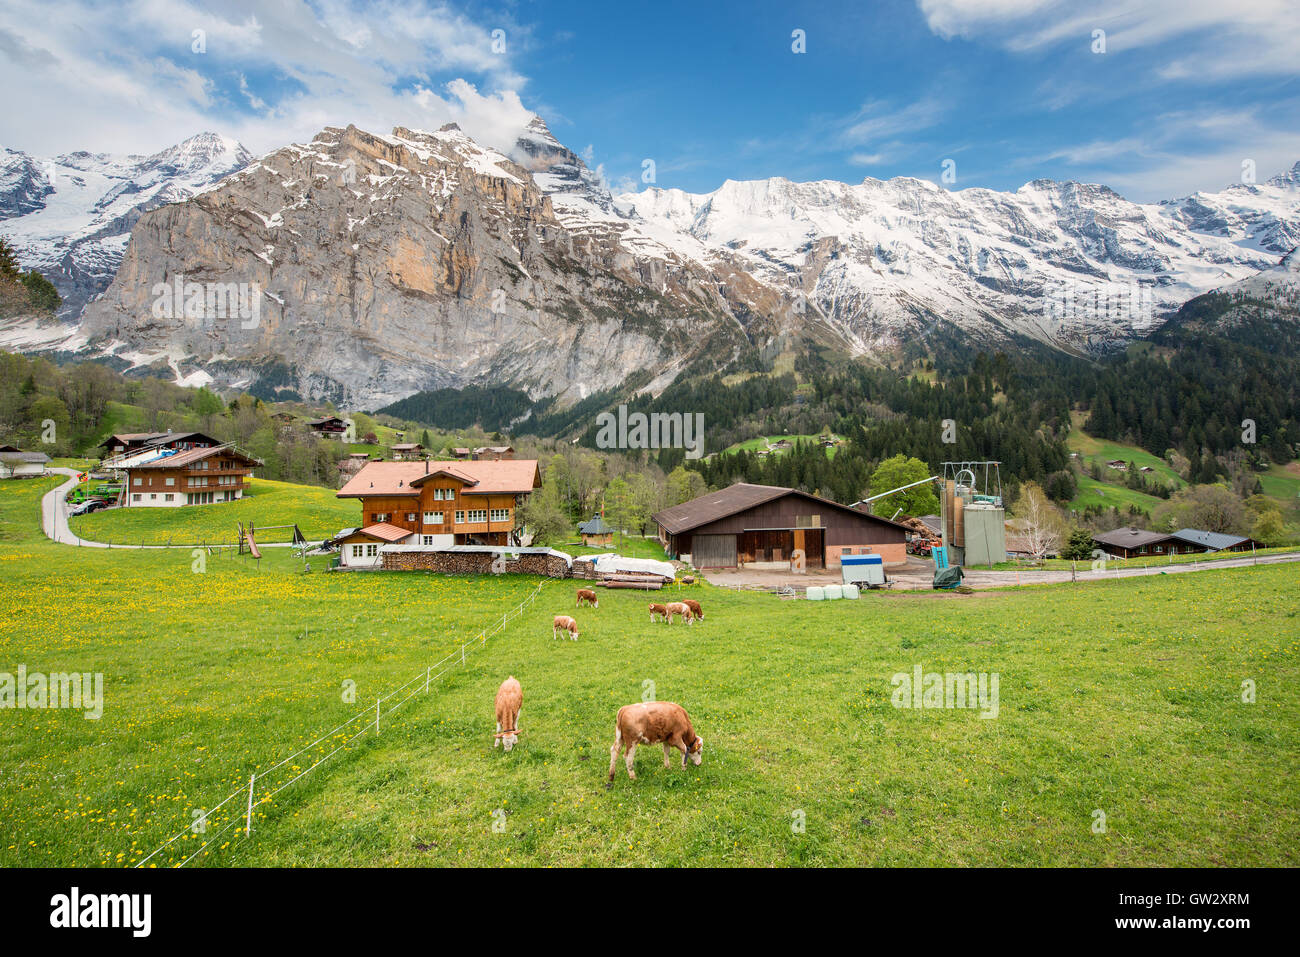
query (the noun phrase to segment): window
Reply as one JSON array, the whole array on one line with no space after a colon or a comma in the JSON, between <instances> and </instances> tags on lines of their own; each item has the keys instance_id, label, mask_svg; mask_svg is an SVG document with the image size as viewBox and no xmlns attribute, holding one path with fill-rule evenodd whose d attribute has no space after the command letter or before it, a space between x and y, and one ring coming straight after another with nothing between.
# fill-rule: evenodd
<instances>
[{"instance_id":1,"label":"window","mask_svg":"<svg viewBox=\"0 0 1300 957\"><path fill-rule=\"evenodd\" d=\"M132 497L133 501L140 501L142 497L140 493L133 493Z\"/></svg>"},{"instance_id":2,"label":"window","mask_svg":"<svg viewBox=\"0 0 1300 957\"><path fill-rule=\"evenodd\" d=\"M490 516L492 522L504 522L510 520L510 509L497 509L491 509Z\"/></svg>"},{"instance_id":3,"label":"window","mask_svg":"<svg viewBox=\"0 0 1300 957\"><path fill-rule=\"evenodd\" d=\"M474 509L468 511L468 523L482 523L487 521L487 509Z\"/></svg>"},{"instance_id":4,"label":"window","mask_svg":"<svg viewBox=\"0 0 1300 957\"><path fill-rule=\"evenodd\" d=\"M138 476L133 478L133 486L139 487L143 485L143 478Z\"/></svg>"},{"instance_id":5,"label":"window","mask_svg":"<svg viewBox=\"0 0 1300 957\"><path fill-rule=\"evenodd\" d=\"M410 513L406 513L406 521L410 523L414 523L417 519L417 513L413 512L408 512Z\"/></svg>"},{"instance_id":6,"label":"window","mask_svg":"<svg viewBox=\"0 0 1300 957\"><path fill-rule=\"evenodd\" d=\"M365 545L365 553L366 557L376 557L378 552L378 545L374 543L370 543Z\"/></svg>"},{"instance_id":7,"label":"window","mask_svg":"<svg viewBox=\"0 0 1300 957\"><path fill-rule=\"evenodd\" d=\"M465 524L465 512L462 510L456 510L454 516L455 524Z\"/></svg>"},{"instance_id":8,"label":"window","mask_svg":"<svg viewBox=\"0 0 1300 957\"><path fill-rule=\"evenodd\" d=\"M164 499L166 502L170 502L174 500L174 495L170 493L164 494Z\"/></svg>"},{"instance_id":9,"label":"window","mask_svg":"<svg viewBox=\"0 0 1300 957\"><path fill-rule=\"evenodd\" d=\"M422 544L426 546L430 546L434 544L434 535L422 535Z\"/></svg>"},{"instance_id":10,"label":"window","mask_svg":"<svg viewBox=\"0 0 1300 957\"><path fill-rule=\"evenodd\" d=\"M434 488L434 499L440 501L450 501L455 499L455 490L451 488Z\"/></svg>"},{"instance_id":11,"label":"window","mask_svg":"<svg viewBox=\"0 0 1300 957\"><path fill-rule=\"evenodd\" d=\"M150 499L152 500L156 500L157 495L155 494L157 493L150 493Z\"/></svg>"},{"instance_id":12,"label":"window","mask_svg":"<svg viewBox=\"0 0 1300 957\"><path fill-rule=\"evenodd\" d=\"M173 487L175 484L175 477L165 477L165 485L168 487Z\"/></svg>"},{"instance_id":13,"label":"window","mask_svg":"<svg viewBox=\"0 0 1300 957\"><path fill-rule=\"evenodd\" d=\"M387 523L391 518L391 513L375 513L373 517L373 523Z\"/></svg>"},{"instance_id":14,"label":"window","mask_svg":"<svg viewBox=\"0 0 1300 957\"><path fill-rule=\"evenodd\" d=\"M424 523L427 525L441 525L444 521L444 512L438 512L426 511L424 514Z\"/></svg>"},{"instance_id":15,"label":"window","mask_svg":"<svg viewBox=\"0 0 1300 957\"><path fill-rule=\"evenodd\" d=\"M351 546L352 550L352 558L361 558L363 553L363 545L359 544L355 544Z\"/></svg>"}]
</instances>

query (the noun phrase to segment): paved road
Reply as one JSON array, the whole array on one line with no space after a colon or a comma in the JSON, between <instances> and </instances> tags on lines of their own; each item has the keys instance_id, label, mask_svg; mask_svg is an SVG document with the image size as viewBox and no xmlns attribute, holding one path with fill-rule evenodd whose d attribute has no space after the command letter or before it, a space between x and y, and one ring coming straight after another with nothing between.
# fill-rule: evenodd
<instances>
[{"instance_id":1,"label":"paved road","mask_svg":"<svg viewBox=\"0 0 1300 957\"><path fill-rule=\"evenodd\" d=\"M54 467L47 472L69 476L68 481L42 496L42 526L46 536L57 543L97 548L163 549L172 548L191 549L197 547L194 543L177 545L160 545L110 544L79 538L69 528L65 496L77 483L78 475L83 474L73 469ZM292 543L259 543L259 548L293 547Z\"/></svg>"},{"instance_id":2,"label":"paved road","mask_svg":"<svg viewBox=\"0 0 1300 957\"><path fill-rule=\"evenodd\" d=\"M1163 564L1147 567L1121 567L1120 561L1108 562L1105 571L1093 571L1090 561L1080 563L1076 581L1083 582L1152 575L1182 573L1269 564L1300 562L1300 553L1261 555L1256 559L1248 555L1186 563ZM809 585L840 584L841 578L838 569L814 571L798 575L787 572L742 570L735 571L710 571L705 576L711 583L725 587L770 589L789 585L801 590ZM965 569L964 583L974 588L991 588L1024 585L1071 582L1070 570L989 571L977 569ZM888 574L896 590L932 590L933 563L910 556L906 567L888 568Z\"/></svg>"}]
</instances>

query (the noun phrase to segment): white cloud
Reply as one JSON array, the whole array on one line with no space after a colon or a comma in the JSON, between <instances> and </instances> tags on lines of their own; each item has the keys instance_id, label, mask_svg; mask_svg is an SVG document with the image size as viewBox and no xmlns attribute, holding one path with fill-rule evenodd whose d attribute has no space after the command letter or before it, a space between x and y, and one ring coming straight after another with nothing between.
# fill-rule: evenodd
<instances>
[{"instance_id":1,"label":"white cloud","mask_svg":"<svg viewBox=\"0 0 1300 957\"><path fill-rule=\"evenodd\" d=\"M1208 80L1260 74L1293 74L1300 59L1300 21L1294 0L1251 0L1247 3L1232 3L1219 0L1017 0L918 0L918 5L932 31L943 37L990 38L1013 51L1033 51L1072 43L1087 51L1095 29L1105 30L1108 57L1147 47L1153 48L1152 73L1158 78Z\"/></svg>"},{"instance_id":2,"label":"white cloud","mask_svg":"<svg viewBox=\"0 0 1300 957\"><path fill-rule=\"evenodd\" d=\"M502 17L499 23L478 23L434 0L277 0L227 0L218 11L188 0L137 0L110 6L87 0L6 0L6 26L0 29L0 84L25 106L0 116L0 144L44 155L75 149L142 152L167 146L206 128L236 137L256 153L310 138L324 126L352 124L381 133L397 125L429 130L453 121L482 141L505 150L532 115L519 98L528 81L514 67L516 55L528 48L529 31ZM194 31L203 31L205 52L192 52ZM504 49L493 43L495 29L503 31Z\"/></svg>"}]
</instances>

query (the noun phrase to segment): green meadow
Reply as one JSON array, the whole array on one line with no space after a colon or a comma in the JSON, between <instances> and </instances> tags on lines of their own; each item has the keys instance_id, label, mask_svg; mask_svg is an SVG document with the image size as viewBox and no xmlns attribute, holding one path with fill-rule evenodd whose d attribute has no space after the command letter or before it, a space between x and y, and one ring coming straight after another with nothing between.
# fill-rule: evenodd
<instances>
[{"instance_id":1,"label":"green meadow","mask_svg":"<svg viewBox=\"0 0 1300 957\"><path fill-rule=\"evenodd\" d=\"M243 498L238 501L201 507L159 508L113 508L70 518L70 528L77 536L88 540L121 544L232 544L238 539L238 522L258 528L297 524L308 540L318 541L333 535L343 528L360 525L361 507L356 499L337 499L335 490L311 486L253 478ZM292 540L292 529L271 530L260 541L282 542Z\"/></svg>"},{"instance_id":2,"label":"green meadow","mask_svg":"<svg viewBox=\"0 0 1300 957\"><path fill-rule=\"evenodd\" d=\"M45 542L35 520L36 499L54 481L0 484L0 672L102 672L103 717L91 721L75 710L1 709L0 865L130 866L179 833L147 866L346 865L1297 865L1300 854L1300 796L1297 785L1300 626L1292 566L1251 568L978 593L870 594L857 601L812 603L693 585L707 618L697 626L649 624L646 593L601 590L600 609L573 610L574 581L541 583L541 597L424 690L425 670L515 608L538 587L538 579L387 573L305 573L285 550L268 550L260 564L227 551L82 549ZM635 783L619 768L613 788L605 788L616 708L651 696L684 704L705 741L703 766L663 769L661 748L641 747ZM892 675L923 671L999 674L997 717L969 708L897 709ZM510 755L492 747L494 690L511 673L524 687L520 743ZM553 640L549 619L560 611L578 617L580 641ZM257 773L252 837L242 836L249 775ZM383 703L379 733L353 734L374 721L375 699L410 683ZM1244 681L1254 682L1256 701L1242 702Z\"/></svg>"}]
</instances>

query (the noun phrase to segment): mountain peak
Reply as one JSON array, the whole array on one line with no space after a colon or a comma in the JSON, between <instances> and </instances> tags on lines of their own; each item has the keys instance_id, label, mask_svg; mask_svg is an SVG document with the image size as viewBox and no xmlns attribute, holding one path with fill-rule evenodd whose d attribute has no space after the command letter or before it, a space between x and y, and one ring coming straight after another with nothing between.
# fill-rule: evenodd
<instances>
[{"instance_id":1,"label":"mountain peak","mask_svg":"<svg viewBox=\"0 0 1300 957\"><path fill-rule=\"evenodd\" d=\"M1300 161L1297 161L1290 170L1279 174L1266 181L1268 185L1286 188L1300 188Z\"/></svg>"}]
</instances>

